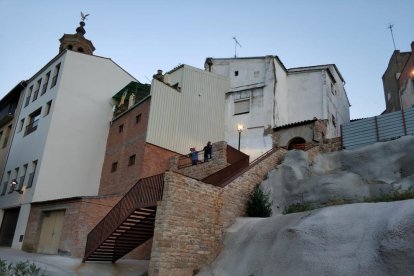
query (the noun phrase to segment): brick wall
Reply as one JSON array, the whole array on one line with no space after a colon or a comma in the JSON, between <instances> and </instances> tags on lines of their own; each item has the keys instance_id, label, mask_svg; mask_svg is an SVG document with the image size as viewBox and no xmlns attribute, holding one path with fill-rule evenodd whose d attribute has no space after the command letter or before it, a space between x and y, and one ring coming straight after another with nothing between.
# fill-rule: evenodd
<instances>
[{"instance_id":1,"label":"brick wall","mask_svg":"<svg viewBox=\"0 0 414 276\"><path fill-rule=\"evenodd\" d=\"M67 255L79 258L83 257L87 235L93 228L107 213L118 201L121 197L84 198L63 200L55 202L49 202L33 204L31 209L23 243L23 250L30 252L37 252L42 225L44 212L60 210L65 210L64 224L62 230L61 236L58 249L58 254Z\"/></svg>"},{"instance_id":2,"label":"brick wall","mask_svg":"<svg viewBox=\"0 0 414 276\"><path fill-rule=\"evenodd\" d=\"M170 169L184 175L200 180L228 166L226 155L227 143L223 141L212 143L212 158L207 162L203 162L196 164L198 165L190 166L180 169L178 167L178 160L181 156L175 156L171 158L170 165Z\"/></svg>"},{"instance_id":3,"label":"brick wall","mask_svg":"<svg viewBox=\"0 0 414 276\"><path fill-rule=\"evenodd\" d=\"M193 272L202 266L212 262L222 248L222 241L225 228L232 224L236 218L245 214L245 206L248 195L256 185L262 181L269 171L281 162L286 150L280 149L223 188L216 187L173 172L166 172L163 199L158 205L149 272L150 275L193 275Z\"/></svg>"}]
</instances>

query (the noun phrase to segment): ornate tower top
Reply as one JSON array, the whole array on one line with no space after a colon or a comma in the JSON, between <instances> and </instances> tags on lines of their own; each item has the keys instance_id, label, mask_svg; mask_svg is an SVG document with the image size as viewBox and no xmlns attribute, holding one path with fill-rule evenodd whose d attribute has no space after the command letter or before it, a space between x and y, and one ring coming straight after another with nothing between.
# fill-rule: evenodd
<instances>
[{"instance_id":1,"label":"ornate tower top","mask_svg":"<svg viewBox=\"0 0 414 276\"><path fill-rule=\"evenodd\" d=\"M64 34L60 40L61 45L60 43L59 53L65 50L66 49L87 54L92 55L95 49L95 48L90 40L86 39L84 36L86 32L84 28L85 24L86 25L84 21L86 20L88 15L90 14L86 14L86 15L81 12L81 19L80 26L76 28L76 33L74 34Z\"/></svg>"}]
</instances>

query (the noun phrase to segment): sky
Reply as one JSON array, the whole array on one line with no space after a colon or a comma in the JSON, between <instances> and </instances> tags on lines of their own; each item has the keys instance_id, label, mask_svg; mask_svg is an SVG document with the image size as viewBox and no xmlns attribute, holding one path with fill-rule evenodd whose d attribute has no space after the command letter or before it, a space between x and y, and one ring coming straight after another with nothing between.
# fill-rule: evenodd
<instances>
[{"instance_id":1,"label":"sky","mask_svg":"<svg viewBox=\"0 0 414 276\"><path fill-rule=\"evenodd\" d=\"M29 79L58 53L60 39L64 33L72 34L79 25L81 11L89 15L86 21L86 38L91 40L96 48L95 55L109 57L142 83L148 83L157 70L169 71L181 63L203 68L206 57L225 58L234 56L234 35L242 45L237 50L237 57L277 55L287 68L335 63L346 82L345 88L351 104L350 112L353 119L378 115L386 109L381 78L395 49L388 25L392 24L396 48L403 52L411 51L410 45L414 38L414 0L287 0L225 1L187 1L91 0L58 1L54 0L0 0L0 87L0 98L9 92L19 81Z\"/></svg>"}]
</instances>

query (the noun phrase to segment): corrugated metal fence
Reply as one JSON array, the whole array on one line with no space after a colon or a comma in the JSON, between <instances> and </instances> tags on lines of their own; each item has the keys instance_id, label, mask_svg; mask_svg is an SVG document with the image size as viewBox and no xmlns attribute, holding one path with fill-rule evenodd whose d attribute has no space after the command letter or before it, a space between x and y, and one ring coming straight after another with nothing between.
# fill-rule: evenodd
<instances>
[{"instance_id":1,"label":"corrugated metal fence","mask_svg":"<svg viewBox=\"0 0 414 276\"><path fill-rule=\"evenodd\" d=\"M414 135L414 108L394 112L374 117L372 117L348 123L342 125L342 141L344 149L350 149L359 147L381 141L386 141L395 139L407 135Z\"/></svg>"}]
</instances>

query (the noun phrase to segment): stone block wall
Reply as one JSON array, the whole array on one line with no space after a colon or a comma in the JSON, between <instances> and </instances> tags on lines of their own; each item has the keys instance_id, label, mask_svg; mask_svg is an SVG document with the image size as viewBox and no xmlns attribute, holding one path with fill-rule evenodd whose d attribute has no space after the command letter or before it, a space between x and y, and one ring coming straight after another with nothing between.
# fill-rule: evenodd
<instances>
[{"instance_id":1,"label":"stone block wall","mask_svg":"<svg viewBox=\"0 0 414 276\"><path fill-rule=\"evenodd\" d=\"M325 139L324 138L323 143L320 143L320 151L324 153L328 152L332 152L342 150L342 141L341 137L335 137L337 138Z\"/></svg>"},{"instance_id":2,"label":"stone block wall","mask_svg":"<svg viewBox=\"0 0 414 276\"><path fill-rule=\"evenodd\" d=\"M158 205L153 242L153 249L150 262L149 275L191 275L199 268L213 261L222 248L222 242L225 229L233 223L237 217L244 216L245 212L245 205L249 194L257 184L261 183L269 171L281 162L286 150L280 149L237 178L223 189L174 172L166 172L163 199Z\"/></svg>"},{"instance_id":3,"label":"stone block wall","mask_svg":"<svg viewBox=\"0 0 414 276\"><path fill-rule=\"evenodd\" d=\"M227 143L223 141L212 144L212 158L207 162L202 162L196 165L191 166L180 169L178 167L178 161L180 156L175 156L171 158L170 165L170 170L178 172L186 176L194 178L200 180L228 166L226 155Z\"/></svg>"}]
</instances>

